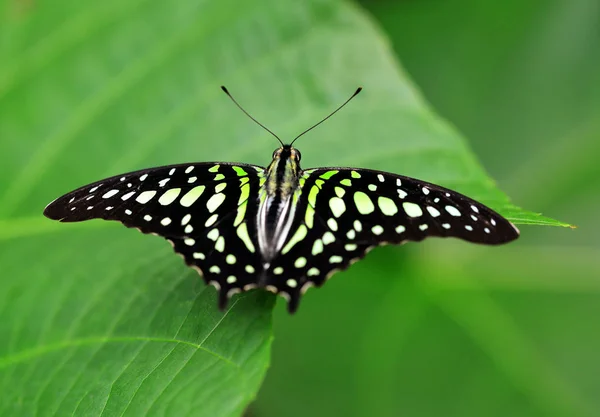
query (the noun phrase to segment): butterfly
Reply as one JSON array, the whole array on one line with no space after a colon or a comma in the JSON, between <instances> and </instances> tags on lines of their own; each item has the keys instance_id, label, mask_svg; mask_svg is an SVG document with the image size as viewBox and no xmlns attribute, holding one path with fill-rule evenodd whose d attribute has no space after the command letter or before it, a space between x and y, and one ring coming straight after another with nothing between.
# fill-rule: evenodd
<instances>
[{"instance_id":1,"label":"butterfly","mask_svg":"<svg viewBox=\"0 0 600 417\"><path fill-rule=\"evenodd\" d=\"M295 312L304 293L311 286L319 287L332 275L364 257L370 249L383 244L402 244L408 241L420 241L430 236L459 238L473 243L495 245L512 241L520 235L518 229L498 213L478 202L454 191L420 180L377 170L340 167L301 169L301 152L292 145L300 137L332 116L360 92L360 88L331 114L296 137L290 144L286 144L242 108L226 89L221 88L245 114L278 139L281 145L274 151L268 167L239 163L217 162L191 163L158 167L126 173L86 185L60 197L48 205L43 212L46 217L63 222L76 222L94 219L114 220L145 233L158 235L168 240L189 266L198 271L206 283L217 287L219 308L224 309L233 294L261 287L287 299L289 313Z\"/></svg>"}]
</instances>

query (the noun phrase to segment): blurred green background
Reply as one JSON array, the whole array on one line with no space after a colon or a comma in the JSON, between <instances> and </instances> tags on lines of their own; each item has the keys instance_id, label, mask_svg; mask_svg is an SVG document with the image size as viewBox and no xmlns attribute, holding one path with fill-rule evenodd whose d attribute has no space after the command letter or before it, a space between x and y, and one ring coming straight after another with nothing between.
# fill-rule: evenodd
<instances>
[{"instance_id":1,"label":"blurred green background","mask_svg":"<svg viewBox=\"0 0 600 417\"><path fill-rule=\"evenodd\" d=\"M302 314L290 321L280 307L275 317L273 361L255 407L255 417L296 416L600 416L600 249L598 245L600 196L600 2L593 0L364 0L360 3L382 27L401 63L436 111L461 131L498 185L518 204L579 226L576 230L522 226L522 236L516 244L491 250L447 242L428 242L417 249L411 246L404 259L390 265L391 249L379 250L344 276L328 283L341 293L337 300L316 291L304 301ZM373 267L386 271L403 271L405 282L364 282Z\"/></svg>"},{"instance_id":2,"label":"blurred green background","mask_svg":"<svg viewBox=\"0 0 600 417\"><path fill-rule=\"evenodd\" d=\"M0 267L0 379L0 410L6 415L238 415L254 400L244 414L254 417L309 416L588 417L600 415L600 249L597 238L600 201L600 3L596 0L388 0L287 2L259 0L245 2L113 0L93 4L71 1L0 0ZM422 105L421 94L432 110L460 132L496 184L518 206L579 226L575 229L521 225L522 238L507 247L484 248L453 241L432 241L395 248L380 248L320 289L309 291L296 315L290 318L281 299L274 309L272 348L267 300L248 295L223 323L214 308L214 297L162 242L113 225L57 225L39 217L44 204L72 187L120 172L181 161L225 159L266 164L276 143L245 119L217 89L223 82L260 121L286 138L308 126L364 82L365 93L300 146L308 165L333 164L364 165L422 177L461 189L510 211L504 200L485 180L458 136ZM249 380L178 345L175 356L164 346L103 346L89 352L79 345L63 349L62 340L88 341L99 336L123 338L133 335L197 342L241 365ZM30 361L45 346L53 346L53 354ZM374 143L390 151L370 159ZM423 142L434 150L420 152Z\"/></svg>"}]
</instances>

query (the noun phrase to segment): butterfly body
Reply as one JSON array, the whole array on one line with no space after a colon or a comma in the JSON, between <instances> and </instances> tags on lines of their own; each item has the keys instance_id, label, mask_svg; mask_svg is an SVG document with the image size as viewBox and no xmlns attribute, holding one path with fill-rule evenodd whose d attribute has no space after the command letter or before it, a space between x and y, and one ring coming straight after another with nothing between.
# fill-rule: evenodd
<instances>
[{"instance_id":1,"label":"butterfly body","mask_svg":"<svg viewBox=\"0 0 600 417\"><path fill-rule=\"evenodd\" d=\"M454 237L476 243L494 245L517 239L519 232L510 222L486 206L454 191L416 179L369 169L334 167L302 170L300 164L301 154L291 143L275 149L270 165L265 168L256 165L215 162L171 165L127 173L90 184L63 195L48 205L44 211L45 217L63 222L76 222L94 219L114 220L145 233L158 235L168 240L189 266L197 270L206 282L216 287L219 294L219 307L224 308L232 295L258 287L277 293L287 299L289 312L295 311L304 292L311 286L320 286L334 273L361 259L375 246L421 240L429 236Z\"/></svg>"},{"instance_id":2,"label":"butterfly body","mask_svg":"<svg viewBox=\"0 0 600 417\"><path fill-rule=\"evenodd\" d=\"M265 172L266 180L259 192L259 204L257 220L257 235L260 251L265 263L269 263L281 249L284 243L294 219L296 204L301 192L299 183L301 172L300 163L300 153L290 146L285 146L276 150L273 154L273 159Z\"/></svg>"}]
</instances>

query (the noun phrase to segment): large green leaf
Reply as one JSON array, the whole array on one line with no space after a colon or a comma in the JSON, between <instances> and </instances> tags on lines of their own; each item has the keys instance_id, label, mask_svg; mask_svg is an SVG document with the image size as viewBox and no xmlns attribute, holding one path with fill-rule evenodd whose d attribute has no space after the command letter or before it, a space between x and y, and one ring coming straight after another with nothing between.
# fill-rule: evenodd
<instances>
[{"instance_id":1,"label":"large green leaf","mask_svg":"<svg viewBox=\"0 0 600 417\"><path fill-rule=\"evenodd\" d=\"M339 1L206 1L110 0L93 3L62 0L51 2L2 2L0 8L0 258L3 275L0 285L0 349L1 415L185 415L218 416L238 415L256 393L269 361L271 296L258 292L236 298L225 315L216 311L214 295L172 253L166 242L106 223L92 222L93 227L52 223L41 217L43 206L59 194L102 177L143 167L187 161L226 160L266 164L275 141L243 117L217 88L224 83L251 112L276 131L288 138L319 119L362 84L366 91L347 109L299 143L306 165L355 165L394 171L455 188L499 210L517 223L563 224L517 208L493 185L468 149L463 139L432 113L398 67L377 30L353 5Z\"/></svg>"},{"instance_id":2,"label":"large green leaf","mask_svg":"<svg viewBox=\"0 0 600 417\"><path fill-rule=\"evenodd\" d=\"M323 290L308 294L300 316L289 321L281 309L276 309L272 365L255 405L257 417L300 416L456 417L473 416L499 417L600 416L599 356L600 337L594 317L600 315L600 273L598 227L600 177L597 162L600 132L597 116L600 102L599 2L592 0L570 1L500 1L460 0L432 1L364 0L386 31L401 60L429 100L467 135L487 167L516 200L571 220L580 226L576 231L551 228L524 228L520 241L498 249L445 241L378 249L342 276L333 278Z\"/></svg>"}]
</instances>

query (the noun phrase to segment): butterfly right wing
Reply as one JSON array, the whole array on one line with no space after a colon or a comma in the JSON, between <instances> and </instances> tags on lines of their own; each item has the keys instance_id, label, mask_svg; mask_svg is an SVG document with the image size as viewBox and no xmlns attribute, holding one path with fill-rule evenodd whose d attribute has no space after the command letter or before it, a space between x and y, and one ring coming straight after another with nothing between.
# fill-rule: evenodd
<instances>
[{"instance_id":1,"label":"butterfly right wing","mask_svg":"<svg viewBox=\"0 0 600 417\"><path fill-rule=\"evenodd\" d=\"M407 241L420 241L430 236L455 237L477 243L494 245L508 242L517 238L520 233L510 222L486 206L459 193L433 184L411 178L373 170L334 167L305 170L301 180L302 190L296 211L299 215L290 229L290 235L278 258L273 261L271 267L272 274L268 284L287 299L290 312L295 310L304 291L311 286L320 286L334 273L363 258L371 248L384 244L401 244Z\"/></svg>"},{"instance_id":2,"label":"butterfly right wing","mask_svg":"<svg viewBox=\"0 0 600 417\"><path fill-rule=\"evenodd\" d=\"M206 282L215 286L219 291L219 305L223 309L229 297L235 293L252 288L256 285L256 273L262 266L256 238L256 199L265 168L246 164L200 163L168 166L133 172L113 177L82 187L59 198L48 205L44 212L47 217L64 222L76 222L97 218L120 221L126 226L137 228L144 233L156 234L170 241L177 253L181 254L188 265L200 272Z\"/></svg>"}]
</instances>

